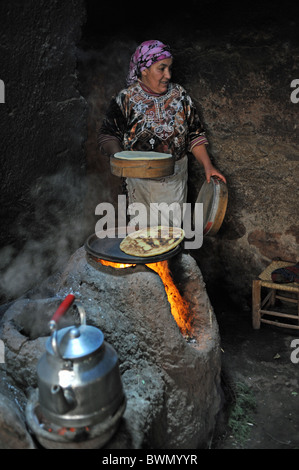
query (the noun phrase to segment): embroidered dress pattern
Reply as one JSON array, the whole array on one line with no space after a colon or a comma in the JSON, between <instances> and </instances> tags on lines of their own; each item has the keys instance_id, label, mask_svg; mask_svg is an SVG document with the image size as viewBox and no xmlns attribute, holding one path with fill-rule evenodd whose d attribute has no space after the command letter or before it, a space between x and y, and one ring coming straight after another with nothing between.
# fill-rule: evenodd
<instances>
[{"instance_id":1,"label":"embroidered dress pattern","mask_svg":"<svg viewBox=\"0 0 299 470\"><path fill-rule=\"evenodd\" d=\"M192 101L184 89L179 85L170 83L168 91L164 94L156 96L149 93L143 89L139 82L135 82L134 84L123 90L112 100L105 120L100 131L100 135L110 135L118 138L124 150L140 150L147 151L152 150L164 153L171 153L178 160L185 156L187 151L191 151L194 146L208 143L197 113Z\"/></svg>"}]
</instances>

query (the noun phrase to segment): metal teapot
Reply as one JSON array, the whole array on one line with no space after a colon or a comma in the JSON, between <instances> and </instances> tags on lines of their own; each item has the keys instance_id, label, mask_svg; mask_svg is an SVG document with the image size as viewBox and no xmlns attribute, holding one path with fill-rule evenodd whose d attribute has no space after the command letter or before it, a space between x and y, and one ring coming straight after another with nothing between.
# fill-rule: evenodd
<instances>
[{"instance_id":1,"label":"metal teapot","mask_svg":"<svg viewBox=\"0 0 299 470\"><path fill-rule=\"evenodd\" d=\"M49 324L52 334L46 344L46 352L39 361L37 368L38 392L41 412L49 422L69 428L74 427L90 426L105 422L117 414L120 418L125 409L125 399L118 364L118 357L112 346L105 342L103 333L96 327L86 325L86 317L85 310L79 302L75 302L80 315L81 325L77 327L73 326L57 330L57 323L63 314L68 310L75 300L75 295L68 295L56 311Z\"/></svg>"}]
</instances>

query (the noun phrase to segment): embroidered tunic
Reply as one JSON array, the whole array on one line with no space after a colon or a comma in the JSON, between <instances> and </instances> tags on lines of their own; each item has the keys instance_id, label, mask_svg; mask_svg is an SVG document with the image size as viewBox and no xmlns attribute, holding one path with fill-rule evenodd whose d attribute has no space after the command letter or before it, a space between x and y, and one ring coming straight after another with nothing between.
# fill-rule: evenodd
<instances>
[{"instance_id":1,"label":"embroidered tunic","mask_svg":"<svg viewBox=\"0 0 299 470\"><path fill-rule=\"evenodd\" d=\"M167 93L160 95L156 94L146 89L139 81L123 90L112 100L98 135L98 143L100 148L109 140L117 138L123 150L148 151L153 151L172 154L176 160L180 160L197 145L208 144L204 131L195 107L191 99L182 86L170 82Z\"/></svg>"}]
</instances>

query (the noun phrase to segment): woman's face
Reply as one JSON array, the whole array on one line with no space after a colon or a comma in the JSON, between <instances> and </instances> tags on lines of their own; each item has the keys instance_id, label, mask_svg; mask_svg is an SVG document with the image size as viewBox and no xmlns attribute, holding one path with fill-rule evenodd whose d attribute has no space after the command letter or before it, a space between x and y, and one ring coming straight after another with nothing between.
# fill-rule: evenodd
<instances>
[{"instance_id":1,"label":"woman's face","mask_svg":"<svg viewBox=\"0 0 299 470\"><path fill-rule=\"evenodd\" d=\"M168 58L157 62L141 72L141 79L144 84L150 88L153 92L158 93L164 93L167 91L169 82L171 78L172 58Z\"/></svg>"}]
</instances>

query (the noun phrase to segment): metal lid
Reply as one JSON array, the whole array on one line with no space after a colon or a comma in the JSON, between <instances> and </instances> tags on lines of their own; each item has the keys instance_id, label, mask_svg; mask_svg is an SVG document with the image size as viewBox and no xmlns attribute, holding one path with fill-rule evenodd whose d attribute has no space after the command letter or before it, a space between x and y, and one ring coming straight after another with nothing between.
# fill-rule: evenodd
<instances>
[{"instance_id":1,"label":"metal lid","mask_svg":"<svg viewBox=\"0 0 299 470\"><path fill-rule=\"evenodd\" d=\"M53 340L53 336L47 341L47 350L52 354L57 355L63 359L72 360L82 358L90 355L97 351L103 345L104 339L103 333L96 327L86 325L82 325L78 327L75 326L64 328L53 333L56 335L56 344Z\"/></svg>"}]
</instances>

